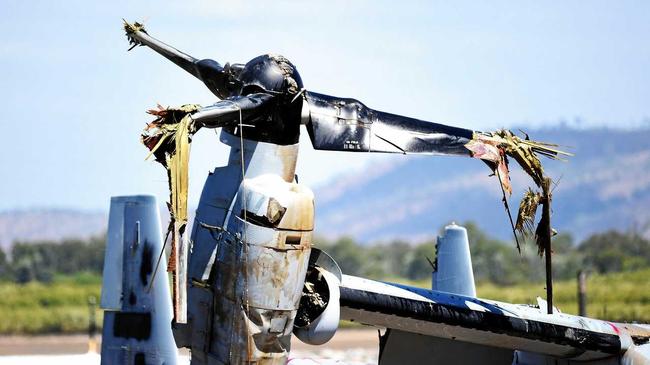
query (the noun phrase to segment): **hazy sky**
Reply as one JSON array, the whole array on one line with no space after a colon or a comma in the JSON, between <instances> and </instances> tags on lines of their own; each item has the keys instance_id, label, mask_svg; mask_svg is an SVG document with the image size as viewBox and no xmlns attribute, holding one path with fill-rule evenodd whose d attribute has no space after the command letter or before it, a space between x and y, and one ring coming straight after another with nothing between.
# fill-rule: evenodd
<instances>
[{"instance_id":1,"label":"hazy sky","mask_svg":"<svg viewBox=\"0 0 650 365\"><path fill-rule=\"evenodd\" d=\"M564 120L586 126L602 125L627 128L648 124L650 113L650 1L465 2L347 1L307 2L137 1L0 1L1 127L5 152L1 154L0 210L40 207L61 207L106 210L110 195L150 192L166 199L166 176L161 166L144 160L147 151L139 142L139 133L150 117L143 112L154 105L209 104L217 100L199 81L145 47L126 52L128 45L121 28L121 19L144 20L150 34L198 58L213 58L220 62L244 62L262 53L281 53L296 63L307 89L339 96L356 97L372 108L443 123L484 130L511 125L544 126ZM303 140L298 170L302 182L314 186L334 176L370 163L367 155L312 151L307 138ZM198 134L192 148L190 204L196 204L207 171L225 160L226 149L219 146L214 132L205 129Z\"/></svg>"}]
</instances>

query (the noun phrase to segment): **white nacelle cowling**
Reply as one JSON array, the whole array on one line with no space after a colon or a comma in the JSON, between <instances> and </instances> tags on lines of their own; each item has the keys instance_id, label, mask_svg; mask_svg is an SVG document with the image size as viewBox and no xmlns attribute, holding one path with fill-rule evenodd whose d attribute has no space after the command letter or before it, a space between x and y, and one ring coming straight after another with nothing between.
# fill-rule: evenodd
<instances>
[{"instance_id":1,"label":"white nacelle cowling","mask_svg":"<svg viewBox=\"0 0 650 365\"><path fill-rule=\"evenodd\" d=\"M340 318L340 279L334 274L320 267L315 266L311 275L307 276L306 285L312 285L319 299L323 299L324 309L314 310L300 309L310 312L304 315L308 316L307 324L300 326L294 326L293 333L303 342L312 345L321 345L326 343L333 337L337 330Z\"/></svg>"}]
</instances>

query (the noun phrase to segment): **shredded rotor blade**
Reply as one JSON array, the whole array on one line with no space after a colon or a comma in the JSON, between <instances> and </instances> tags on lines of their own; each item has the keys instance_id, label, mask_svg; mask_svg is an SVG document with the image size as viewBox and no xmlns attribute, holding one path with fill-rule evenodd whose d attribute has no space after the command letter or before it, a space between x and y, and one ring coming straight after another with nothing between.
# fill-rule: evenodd
<instances>
[{"instance_id":1,"label":"shredded rotor blade","mask_svg":"<svg viewBox=\"0 0 650 365\"><path fill-rule=\"evenodd\" d=\"M525 133L525 139L518 137L508 130L500 130L490 133L475 132L473 139L465 145L474 157L487 162L499 180L503 195L505 208L508 214L517 246L519 248L518 232L525 236L530 236L534 234L538 237L539 225L546 224L546 220L551 218L543 216L536 230L534 224L537 209L540 204L545 204L546 197L550 195L546 186L547 178L538 155L557 160L564 160L558 156L572 156L572 154L559 150L557 144L533 141ZM512 193L508 172L508 157L514 159L542 192L534 192L530 187L525 193L519 205L516 223L514 225L507 200ZM538 244L544 240L537 239Z\"/></svg>"},{"instance_id":2,"label":"shredded rotor blade","mask_svg":"<svg viewBox=\"0 0 650 365\"><path fill-rule=\"evenodd\" d=\"M185 280L187 240L185 233L187 221L187 205L189 161L191 133L194 129L191 115L201 107L197 105L184 105L176 109L158 107L158 109L149 110L148 113L158 117L146 126L141 138L142 142L165 168L167 171L170 194L170 199L168 206L170 213L170 224L167 232L167 236L171 235L171 253L167 270L172 272L174 299L174 317L177 323L185 323L186 319L185 300ZM162 257L165 247L159 255L159 261ZM158 267L159 262L156 265L156 272Z\"/></svg>"},{"instance_id":3,"label":"shredded rotor blade","mask_svg":"<svg viewBox=\"0 0 650 365\"><path fill-rule=\"evenodd\" d=\"M510 210L508 201L508 197L506 195L506 191L504 187L499 169L495 169L496 173L499 180L503 196L503 201L505 209L509 219L512 231L514 237L516 242L516 246L519 252L520 254L521 252L521 247L516 232L515 227Z\"/></svg>"}]
</instances>

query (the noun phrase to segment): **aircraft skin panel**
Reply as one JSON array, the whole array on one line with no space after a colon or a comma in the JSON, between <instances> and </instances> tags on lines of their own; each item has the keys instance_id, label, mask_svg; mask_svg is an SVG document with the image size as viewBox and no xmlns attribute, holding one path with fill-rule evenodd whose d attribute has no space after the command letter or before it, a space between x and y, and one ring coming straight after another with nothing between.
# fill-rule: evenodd
<instances>
[{"instance_id":1,"label":"aircraft skin panel","mask_svg":"<svg viewBox=\"0 0 650 365\"><path fill-rule=\"evenodd\" d=\"M508 316L513 316L519 318L545 322L603 333L619 335L622 331L630 334L634 332L637 336L650 337L650 329L641 324L622 324L562 313L558 310L550 316L544 308L527 304L514 304L456 294L386 282L382 282L346 275L342 275L342 287L345 287L379 293L391 293L396 296L413 298L434 303L444 303L463 308L470 308L478 311L499 313ZM623 348L627 348L632 342L631 338L622 338Z\"/></svg>"},{"instance_id":2,"label":"aircraft skin panel","mask_svg":"<svg viewBox=\"0 0 650 365\"><path fill-rule=\"evenodd\" d=\"M498 365L511 364L513 360L513 351L506 349L489 346L473 344L449 339L439 338L392 329L388 329L380 339L382 346L378 361L379 365L426 364L436 365L441 364L469 364Z\"/></svg>"},{"instance_id":3,"label":"aircraft skin panel","mask_svg":"<svg viewBox=\"0 0 650 365\"><path fill-rule=\"evenodd\" d=\"M444 234L438 237L436 245L435 257L433 265L432 280L432 289L434 290L460 294L471 297L476 297L476 292L468 234L465 228L453 223L444 227Z\"/></svg>"},{"instance_id":4,"label":"aircraft skin panel","mask_svg":"<svg viewBox=\"0 0 650 365\"><path fill-rule=\"evenodd\" d=\"M473 328L468 328L457 325L449 325L436 322L429 322L418 319L360 309L354 309L347 306L342 303L341 310L341 319L379 327L383 327L437 338L442 338L472 344L496 347L511 350L518 349L528 352L540 353L554 357L568 357L583 360L589 360L609 357L613 354L605 354L598 352L584 352L567 345L543 342L549 340L543 338L539 340L523 338L514 333L506 334Z\"/></svg>"},{"instance_id":5,"label":"aircraft skin panel","mask_svg":"<svg viewBox=\"0 0 650 365\"><path fill-rule=\"evenodd\" d=\"M556 321L557 314L550 316L541 314L538 308L493 302L447 293L414 288L407 290L400 286L343 275L340 300L342 318L367 324L467 342L584 360L620 355L629 345L622 347L622 335L616 334L613 327L609 326L609 331L595 331L591 329L588 322L593 321L604 322L581 317L564 315L575 319L574 325L566 325L567 319ZM538 311L538 319L524 318L533 316L529 311ZM465 302L481 305L480 309ZM519 311L527 315L521 317ZM435 300L421 294L427 294ZM361 281L363 286L359 287Z\"/></svg>"},{"instance_id":6,"label":"aircraft skin panel","mask_svg":"<svg viewBox=\"0 0 650 365\"><path fill-rule=\"evenodd\" d=\"M101 308L115 310L120 310L122 306L123 247L124 231L124 207L127 201L126 197L111 197L111 204L115 206L110 212L109 217L106 248L102 279L102 287L100 303ZM140 199L149 199L153 197L143 197Z\"/></svg>"},{"instance_id":7,"label":"aircraft skin panel","mask_svg":"<svg viewBox=\"0 0 650 365\"><path fill-rule=\"evenodd\" d=\"M166 261L161 261L158 274L154 276L157 254L164 248L158 206L154 196L138 196L111 197L107 250L105 272L121 270L103 279L102 296L107 299L101 304L109 303L111 307L105 307L102 338L101 363L105 365L122 364L176 364L177 352L170 326L172 318L172 312L168 278L166 274ZM115 269L107 266L115 264ZM119 307L114 307L114 303L119 303Z\"/></svg>"}]
</instances>

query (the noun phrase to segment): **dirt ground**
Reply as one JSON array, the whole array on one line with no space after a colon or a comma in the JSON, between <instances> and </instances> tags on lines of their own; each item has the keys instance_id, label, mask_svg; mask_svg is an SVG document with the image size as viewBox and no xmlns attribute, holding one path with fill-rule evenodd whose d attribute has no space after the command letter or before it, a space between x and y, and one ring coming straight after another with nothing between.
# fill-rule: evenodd
<instances>
[{"instance_id":1,"label":"dirt ground","mask_svg":"<svg viewBox=\"0 0 650 365\"><path fill-rule=\"evenodd\" d=\"M0 336L0 356L15 355L48 355L71 354L82 354L88 352L88 335L47 335L45 336ZM378 334L376 329L340 329L333 338L325 346L313 346L305 344L295 338L292 342L292 354L307 355L339 354L352 351L361 352L366 356L374 357L378 350ZM99 349L101 337L97 336ZM181 354L187 354L187 350L181 350Z\"/></svg>"}]
</instances>

